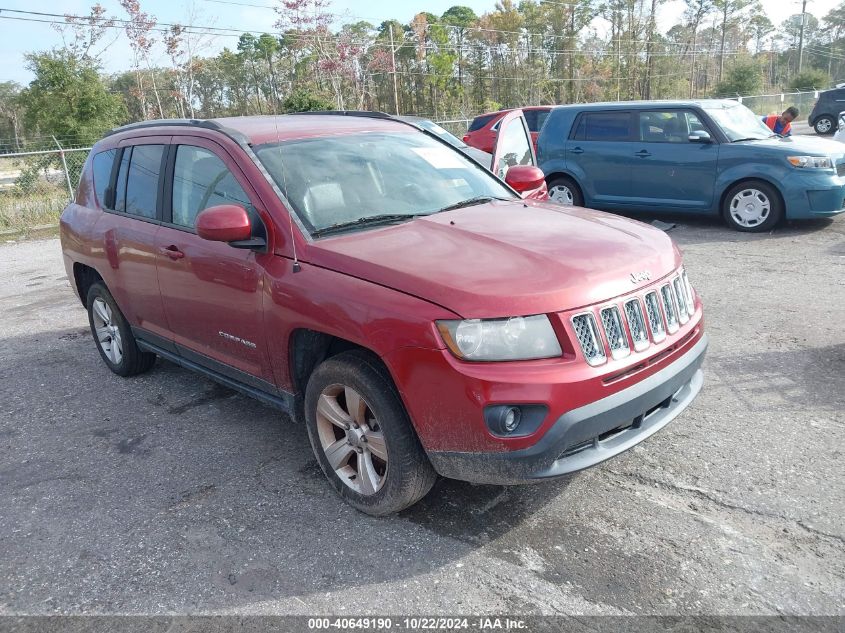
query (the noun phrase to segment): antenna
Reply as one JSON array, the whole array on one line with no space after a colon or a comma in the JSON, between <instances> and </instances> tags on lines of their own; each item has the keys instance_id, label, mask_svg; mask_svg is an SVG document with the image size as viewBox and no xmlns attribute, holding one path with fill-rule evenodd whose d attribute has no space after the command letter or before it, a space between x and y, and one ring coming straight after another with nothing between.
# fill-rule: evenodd
<instances>
[{"instance_id":1,"label":"antenna","mask_svg":"<svg viewBox=\"0 0 845 633\"><path fill-rule=\"evenodd\" d=\"M274 112L273 117L274 126L276 134L276 140L277 148L280 153L280 160L279 162L281 169L285 197L287 198L288 194L286 179L286 168L282 159L281 161L280 137L277 120L278 114ZM287 209L289 220L290 233L293 252L293 273L301 272L301 266L298 261L292 216L292 209Z\"/></svg>"}]
</instances>

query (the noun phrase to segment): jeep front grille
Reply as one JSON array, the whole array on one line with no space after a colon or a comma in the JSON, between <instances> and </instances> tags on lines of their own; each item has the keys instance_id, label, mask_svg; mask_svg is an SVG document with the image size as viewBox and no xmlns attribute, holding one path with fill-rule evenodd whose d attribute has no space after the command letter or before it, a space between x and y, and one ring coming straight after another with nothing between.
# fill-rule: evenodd
<instances>
[{"instance_id":1,"label":"jeep front grille","mask_svg":"<svg viewBox=\"0 0 845 633\"><path fill-rule=\"evenodd\" d=\"M599 334L593 314L589 313L584 313L572 317L572 323L582 351L588 363L594 366L602 364L607 361L603 343Z\"/></svg>"},{"instance_id":2,"label":"jeep front grille","mask_svg":"<svg viewBox=\"0 0 845 633\"><path fill-rule=\"evenodd\" d=\"M621 317L619 310L615 305L611 307L605 308L600 311L601 319L612 357L615 359L627 356L630 352L627 336Z\"/></svg>"},{"instance_id":3,"label":"jeep front grille","mask_svg":"<svg viewBox=\"0 0 845 633\"><path fill-rule=\"evenodd\" d=\"M678 330L679 325L678 320L677 310L670 285L666 283L660 290L664 312L666 317L667 329L668 333L671 334Z\"/></svg>"},{"instance_id":4,"label":"jeep front grille","mask_svg":"<svg viewBox=\"0 0 845 633\"><path fill-rule=\"evenodd\" d=\"M649 342L649 338L641 305L638 299L633 299L625 303L624 307L629 329L631 334L635 350L640 351L648 346Z\"/></svg>"},{"instance_id":5,"label":"jeep front grille","mask_svg":"<svg viewBox=\"0 0 845 633\"><path fill-rule=\"evenodd\" d=\"M656 291L652 291L645 295L645 301L649 324L654 342L656 343L661 341L666 337L666 333L657 295Z\"/></svg>"},{"instance_id":6,"label":"jeep front grille","mask_svg":"<svg viewBox=\"0 0 845 633\"><path fill-rule=\"evenodd\" d=\"M695 312L694 295L685 273L682 269L658 288L649 290L645 294L629 298L623 302L586 311L571 317L571 322L581 350L588 363L593 366L603 365L609 358L620 359L629 356L633 350L639 352L646 350L652 343L658 344L677 331L693 317Z\"/></svg>"}]
</instances>

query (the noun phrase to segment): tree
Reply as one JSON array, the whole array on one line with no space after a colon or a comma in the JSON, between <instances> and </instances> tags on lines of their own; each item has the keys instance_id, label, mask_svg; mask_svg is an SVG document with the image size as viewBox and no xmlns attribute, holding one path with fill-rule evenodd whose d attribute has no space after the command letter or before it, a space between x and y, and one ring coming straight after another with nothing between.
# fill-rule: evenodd
<instances>
[{"instance_id":1,"label":"tree","mask_svg":"<svg viewBox=\"0 0 845 633\"><path fill-rule=\"evenodd\" d=\"M713 0L685 0L686 6L684 16L688 23L691 33L691 45L690 84L689 95L691 99L695 95L696 81L696 60L698 41L698 33L703 20L713 11L714 7Z\"/></svg>"},{"instance_id":2,"label":"tree","mask_svg":"<svg viewBox=\"0 0 845 633\"><path fill-rule=\"evenodd\" d=\"M31 53L25 56L27 67L36 77L21 93L25 123L28 130L45 135L53 135L60 139L70 140L81 146L93 144L107 130L123 122L126 112L121 97L108 91L96 67L89 62L82 61L64 51Z\"/></svg>"},{"instance_id":3,"label":"tree","mask_svg":"<svg viewBox=\"0 0 845 633\"><path fill-rule=\"evenodd\" d=\"M722 97L742 95L751 95L759 92L762 87L763 79L761 68L754 60L743 60L737 62L726 74L724 79L717 84L713 95L717 97Z\"/></svg>"},{"instance_id":4,"label":"tree","mask_svg":"<svg viewBox=\"0 0 845 633\"><path fill-rule=\"evenodd\" d=\"M333 103L318 95L302 89L295 91L285 99L282 105L285 112L327 111L333 109Z\"/></svg>"},{"instance_id":5,"label":"tree","mask_svg":"<svg viewBox=\"0 0 845 633\"><path fill-rule=\"evenodd\" d=\"M714 5L720 16L720 45L719 54L718 81L721 81L723 76L726 42L728 31L738 26L745 13L745 11L750 4L751 0L714 0Z\"/></svg>"},{"instance_id":6,"label":"tree","mask_svg":"<svg viewBox=\"0 0 845 633\"><path fill-rule=\"evenodd\" d=\"M467 27L474 25L479 18L471 8L464 6L457 5L448 9L441 17L441 22L449 27L456 43L458 55L458 86L463 93L464 45L467 31Z\"/></svg>"},{"instance_id":7,"label":"tree","mask_svg":"<svg viewBox=\"0 0 845 633\"><path fill-rule=\"evenodd\" d=\"M115 17L106 17L106 10L97 2L92 6L89 15L83 16L65 14L65 24L53 24L54 29L58 31L63 41L65 50L71 55L81 60L98 62L107 49L116 41L119 35L114 33L112 37L99 46L98 45L112 30L116 23Z\"/></svg>"},{"instance_id":8,"label":"tree","mask_svg":"<svg viewBox=\"0 0 845 633\"><path fill-rule=\"evenodd\" d=\"M811 69L794 76L789 84L789 89L795 91L805 91L822 89L830 86L831 80L829 75L823 71L816 69Z\"/></svg>"},{"instance_id":9,"label":"tree","mask_svg":"<svg viewBox=\"0 0 845 633\"><path fill-rule=\"evenodd\" d=\"M129 16L129 20L125 21L124 29L133 52L133 65L138 83L138 92L145 119L147 118L146 94L142 79L142 74L140 69L141 61L146 63L148 70L151 70L150 52L155 43L155 39L150 35L157 23L155 16L141 11L139 0L118 0L121 6ZM154 74L150 71L149 75L152 83L153 91L158 108L159 118L165 118Z\"/></svg>"},{"instance_id":10,"label":"tree","mask_svg":"<svg viewBox=\"0 0 845 633\"><path fill-rule=\"evenodd\" d=\"M755 54L761 53L763 49L763 41L775 30L773 24L763 11L761 6L757 3L747 24L748 30L751 37L754 42L754 50Z\"/></svg>"},{"instance_id":11,"label":"tree","mask_svg":"<svg viewBox=\"0 0 845 633\"><path fill-rule=\"evenodd\" d=\"M20 150L20 143L21 104L19 98L21 87L15 82L0 82L0 153Z\"/></svg>"}]
</instances>

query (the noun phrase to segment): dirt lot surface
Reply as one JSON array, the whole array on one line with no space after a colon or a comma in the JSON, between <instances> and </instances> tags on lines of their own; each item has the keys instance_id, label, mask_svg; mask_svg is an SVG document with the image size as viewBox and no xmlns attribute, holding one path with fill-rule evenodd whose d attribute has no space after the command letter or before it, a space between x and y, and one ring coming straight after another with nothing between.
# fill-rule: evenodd
<instances>
[{"instance_id":1,"label":"dirt lot surface","mask_svg":"<svg viewBox=\"0 0 845 633\"><path fill-rule=\"evenodd\" d=\"M0 246L0 582L0 614L96 613L443 614L465 613L696 614L845 614L845 216L836 220L793 225L759 237L733 233L713 221L684 222L670 233L683 249L691 279L704 298L711 341L704 390L686 413L635 450L574 477L542 485L506 488L441 481L424 501L396 518L372 519L343 504L324 482L302 428L270 409L162 360L142 378L122 379L108 372L94 348L83 309L68 286L57 239Z\"/></svg>"}]
</instances>

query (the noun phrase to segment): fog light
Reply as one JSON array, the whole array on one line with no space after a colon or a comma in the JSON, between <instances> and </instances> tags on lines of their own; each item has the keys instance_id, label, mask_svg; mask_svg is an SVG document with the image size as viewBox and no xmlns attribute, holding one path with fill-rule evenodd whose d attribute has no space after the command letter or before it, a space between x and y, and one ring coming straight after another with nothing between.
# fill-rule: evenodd
<instances>
[{"instance_id":1,"label":"fog light","mask_svg":"<svg viewBox=\"0 0 845 633\"><path fill-rule=\"evenodd\" d=\"M520 423L521 419L521 412L519 408L514 407L510 407L504 410L504 414L502 418L501 426L507 433L511 433L516 430Z\"/></svg>"}]
</instances>

